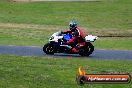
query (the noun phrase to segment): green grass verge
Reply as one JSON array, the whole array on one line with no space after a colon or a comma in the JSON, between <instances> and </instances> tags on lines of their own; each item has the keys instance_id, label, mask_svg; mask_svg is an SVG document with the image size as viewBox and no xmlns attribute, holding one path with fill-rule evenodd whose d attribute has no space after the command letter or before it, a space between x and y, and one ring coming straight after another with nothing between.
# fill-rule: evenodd
<instances>
[{"instance_id":1,"label":"green grass verge","mask_svg":"<svg viewBox=\"0 0 132 88\"><path fill-rule=\"evenodd\" d=\"M45 28L36 29L34 28L35 29L26 28L20 29L22 28L1 28L0 31L0 45L19 45L26 46L24 45L29 46L41 46L42 48L43 44L44 44L48 42L49 38L52 34L53 33L59 30L57 29L62 27L55 27L57 26L51 27L46 27L45 25ZM94 44L96 49L98 48L99 49L113 49L128 50L132 50L132 37L99 37L98 40L93 43ZM86 32L88 33L87 30Z\"/></svg>"},{"instance_id":2,"label":"green grass verge","mask_svg":"<svg viewBox=\"0 0 132 88\"><path fill-rule=\"evenodd\" d=\"M131 38L127 37L126 38L120 37L104 37L106 38L102 37L98 39L94 44L95 48L102 49L111 49L116 50L114 49L119 50L132 50L132 38L130 37Z\"/></svg>"},{"instance_id":3,"label":"green grass verge","mask_svg":"<svg viewBox=\"0 0 132 88\"><path fill-rule=\"evenodd\" d=\"M1 2L0 0L0 22L19 23L39 24L52 25L61 25L65 26L68 25L68 22L73 19L77 20L80 25L83 26L93 28L107 28L126 29L131 29L132 27L131 22L132 24L132 5L131 7L132 0L105 0L98 2L39 2L23 3L11 2L7 2L2 0Z\"/></svg>"},{"instance_id":4,"label":"green grass verge","mask_svg":"<svg viewBox=\"0 0 132 88\"><path fill-rule=\"evenodd\" d=\"M67 57L61 58L63 57L58 58L52 57L26 57L14 56L10 56L0 55L0 87L3 88L83 88L107 88L130 88L132 87L132 83L128 84L92 84L81 86L77 85L75 79L77 72L79 66L83 66L86 70L86 72L90 74L91 73L97 74L98 73L108 74L113 73L130 73L132 76L132 68L131 70L132 65L132 61L126 60L101 60L86 58L75 58Z\"/></svg>"},{"instance_id":5,"label":"green grass verge","mask_svg":"<svg viewBox=\"0 0 132 88\"><path fill-rule=\"evenodd\" d=\"M132 36L131 25L132 21L132 17L131 12L132 14L131 0L105 0L98 2L33 2L29 3L11 2L6 2L9 0L0 0L0 44L3 45L28 45L43 46L44 43L48 42L50 35L59 29L63 29L67 28L68 24L69 21L73 19L77 20L79 23L79 25L83 26L85 30L86 34L91 34L99 36ZM95 43L95 47L97 48L110 49L121 49L132 50L132 39L131 37L129 38L102 38L98 39ZM10 27L14 25L16 27ZM10 26L9 25L10 23L12 25ZM17 24L21 23L20 25ZM38 24L37 26L35 25Z\"/></svg>"}]
</instances>

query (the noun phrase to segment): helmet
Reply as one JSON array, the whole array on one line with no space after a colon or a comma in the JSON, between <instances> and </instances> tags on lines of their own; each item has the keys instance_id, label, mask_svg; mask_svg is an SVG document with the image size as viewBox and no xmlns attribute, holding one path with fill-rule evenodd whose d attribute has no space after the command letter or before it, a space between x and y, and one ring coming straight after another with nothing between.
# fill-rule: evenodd
<instances>
[{"instance_id":1,"label":"helmet","mask_svg":"<svg viewBox=\"0 0 132 88\"><path fill-rule=\"evenodd\" d=\"M77 24L76 21L70 21L69 26L70 26L70 30L75 30L77 28Z\"/></svg>"}]
</instances>

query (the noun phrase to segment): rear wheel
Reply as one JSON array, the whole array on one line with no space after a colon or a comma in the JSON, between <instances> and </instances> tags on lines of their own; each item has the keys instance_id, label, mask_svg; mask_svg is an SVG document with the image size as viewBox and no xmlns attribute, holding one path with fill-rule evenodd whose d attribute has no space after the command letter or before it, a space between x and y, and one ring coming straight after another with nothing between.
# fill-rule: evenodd
<instances>
[{"instance_id":1,"label":"rear wheel","mask_svg":"<svg viewBox=\"0 0 132 88\"><path fill-rule=\"evenodd\" d=\"M83 48L79 50L79 55L84 56L88 56L93 53L94 50L94 46L89 42L90 43L86 43L86 44Z\"/></svg>"},{"instance_id":2,"label":"rear wheel","mask_svg":"<svg viewBox=\"0 0 132 88\"><path fill-rule=\"evenodd\" d=\"M46 54L48 54L53 55L54 53L54 47L49 43L48 43L44 45L43 50Z\"/></svg>"}]
</instances>

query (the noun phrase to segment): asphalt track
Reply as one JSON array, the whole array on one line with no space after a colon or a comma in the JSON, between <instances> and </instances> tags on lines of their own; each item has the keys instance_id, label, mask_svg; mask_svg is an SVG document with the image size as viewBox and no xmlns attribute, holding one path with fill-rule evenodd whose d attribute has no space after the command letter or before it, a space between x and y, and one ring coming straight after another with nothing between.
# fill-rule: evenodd
<instances>
[{"instance_id":1,"label":"asphalt track","mask_svg":"<svg viewBox=\"0 0 132 88\"><path fill-rule=\"evenodd\" d=\"M74 55L70 54L60 54L60 53L53 55L47 55L44 53L43 52L42 47L30 46L0 46L0 54L9 55L25 56L36 56L47 57L51 56L52 57L82 57L76 54L72 54ZM92 55L88 56L90 57L86 57L84 58L88 58L103 59L127 59L131 60L130 59L132 60L132 51L118 50L98 50L96 48Z\"/></svg>"}]
</instances>

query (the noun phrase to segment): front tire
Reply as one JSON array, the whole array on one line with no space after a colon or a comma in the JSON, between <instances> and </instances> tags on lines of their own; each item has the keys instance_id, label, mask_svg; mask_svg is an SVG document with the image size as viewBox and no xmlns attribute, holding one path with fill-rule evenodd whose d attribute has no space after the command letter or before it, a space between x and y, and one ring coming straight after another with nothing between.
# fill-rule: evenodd
<instances>
[{"instance_id":1,"label":"front tire","mask_svg":"<svg viewBox=\"0 0 132 88\"><path fill-rule=\"evenodd\" d=\"M49 43L48 43L44 45L43 50L46 54L48 54L53 55L54 53L54 47Z\"/></svg>"}]
</instances>

